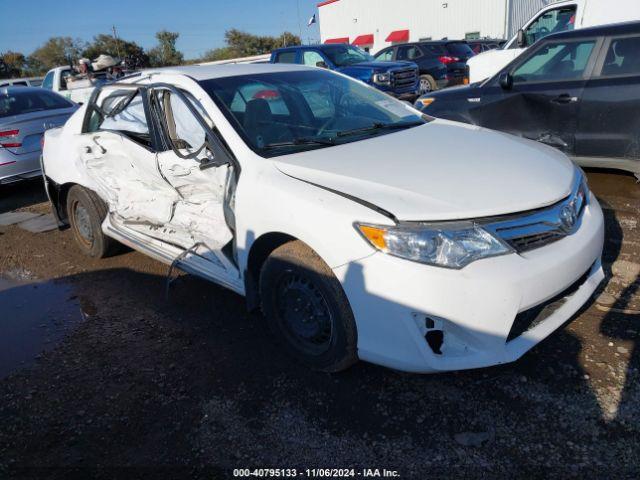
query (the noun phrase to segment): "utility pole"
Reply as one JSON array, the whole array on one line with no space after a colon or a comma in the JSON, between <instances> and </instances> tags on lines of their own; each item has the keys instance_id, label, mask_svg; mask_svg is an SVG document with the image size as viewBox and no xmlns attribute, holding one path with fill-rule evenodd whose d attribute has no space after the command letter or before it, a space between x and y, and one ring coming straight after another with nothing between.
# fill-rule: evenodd
<instances>
[{"instance_id":1,"label":"utility pole","mask_svg":"<svg viewBox=\"0 0 640 480\"><path fill-rule=\"evenodd\" d=\"M116 48L119 60L122 60L121 53L120 55L119 41L118 39L115 25L113 25L112 28L114 39L116 43Z\"/></svg>"},{"instance_id":2,"label":"utility pole","mask_svg":"<svg viewBox=\"0 0 640 480\"><path fill-rule=\"evenodd\" d=\"M301 42L302 40L302 31L300 19L300 13L299 0L296 0L297 12L297 16L299 31L299 36Z\"/></svg>"}]
</instances>

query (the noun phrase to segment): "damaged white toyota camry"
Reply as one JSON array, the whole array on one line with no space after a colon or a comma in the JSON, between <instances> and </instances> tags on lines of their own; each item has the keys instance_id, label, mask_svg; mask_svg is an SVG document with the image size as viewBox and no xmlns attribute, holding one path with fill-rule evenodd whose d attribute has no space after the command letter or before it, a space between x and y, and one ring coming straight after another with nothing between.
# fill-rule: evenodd
<instances>
[{"instance_id":1,"label":"damaged white toyota camry","mask_svg":"<svg viewBox=\"0 0 640 480\"><path fill-rule=\"evenodd\" d=\"M539 144L476 127L432 119L356 80L323 69L289 65L190 66L144 73L98 89L87 103L62 128L49 130L44 138L43 169L47 190L61 227L70 226L80 248L93 257L109 255L116 241L246 296L249 308L261 308L271 330L287 351L312 368L336 372L361 359L400 370L430 372L474 368L514 361L564 323L589 299L604 276L600 260L603 244L603 215L582 174L562 153Z\"/></svg>"}]
</instances>

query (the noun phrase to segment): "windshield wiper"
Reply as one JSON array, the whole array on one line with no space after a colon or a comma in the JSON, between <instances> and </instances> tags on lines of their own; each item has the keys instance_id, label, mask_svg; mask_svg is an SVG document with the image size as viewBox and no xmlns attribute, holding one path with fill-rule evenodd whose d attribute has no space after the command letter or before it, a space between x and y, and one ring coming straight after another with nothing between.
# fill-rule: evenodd
<instances>
[{"instance_id":1,"label":"windshield wiper","mask_svg":"<svg viewBox=\"0 0 640 480\"><path fill-rule=\"evenodd\" d=\"M408 128L425 124L425 121L412 121L413 122L390 123L392 124L383 123L379 122L375 123L370 126L354 129L341 131L336 134L339 137L354 135L358 134L363 133L380 130L391 130Z\"/></svg>"},{"instance_id":2,"label":"windshield wiper","mask_svg":"<svg viewBox=\"0 0 640 480\"><path fill-rule=\"evenodd\" d=\"M296 138L291 141L277 142L268 144L260 148L265 149L276 148L293 146L310 145L335 145L334 139L328 138L324 139L318 138Z\"/></svg>"}]
</instances>

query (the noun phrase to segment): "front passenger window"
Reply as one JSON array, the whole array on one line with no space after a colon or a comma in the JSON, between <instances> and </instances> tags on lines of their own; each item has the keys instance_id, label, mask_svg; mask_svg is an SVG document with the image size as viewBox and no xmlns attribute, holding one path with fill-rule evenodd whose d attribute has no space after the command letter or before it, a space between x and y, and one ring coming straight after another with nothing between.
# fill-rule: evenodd
<instances>
[{"instance_id":1,"label":"front passenger window","mask_svg":"<svg viewBox=\"0 0 640 480\"><path fill-rule=\"evenodd\" d=\"M512 74L514 83L572 80L582 78L595 44L595 40L581 42L561 43L549 44L539 49L519 66Z\"/></svg>"},{"instance_id":2,"label":"front passenger window","mask_svg":"<svg viewBox=\"0 0 640 480\"><path fill-rule=\"evenodd\" d=\"M548 35L568 30L573 30L575 25L576 5L563 7L546 11L542 14L527 27L525 31L526 42L526 46L530 46ZM516 41L511 48L519 48Z\"/></svg>"},{"instance_id":3,"label":"front passenger window","mask_svg":"<svg viewBox=\"0 0 640 480\"><path fill-rule=\"evenodd\" d=\"M305 51L303 54L303 61L304 65L313 66L318 66L319 61L320 62L325 63L324 58L317 52L313 51Z\"/></svg>"},{"instance_id":4,"label":"front passenger window","mask_svg":"<svg viewBox=\"0 0 640 480\"><path fill-rule=\"evenodd\" d=\"M203 146L207 138L205 129L182 98L167 90L158 93L158 98L164 115L163 119L170 142L178 149L182 150L197 151Z\"/></svg>"},{"instance_id":5,"label":"front passenger window","mask_svg":"<svg viewBox=\"0 0 640 480\"><path fill-rule=\"evenodd\" d=\"M394 50L390 49L389 50L379 53L375 58L375 60L380 61L392 61L393 55L393 51Z\"/></svg>"}]
</instances>

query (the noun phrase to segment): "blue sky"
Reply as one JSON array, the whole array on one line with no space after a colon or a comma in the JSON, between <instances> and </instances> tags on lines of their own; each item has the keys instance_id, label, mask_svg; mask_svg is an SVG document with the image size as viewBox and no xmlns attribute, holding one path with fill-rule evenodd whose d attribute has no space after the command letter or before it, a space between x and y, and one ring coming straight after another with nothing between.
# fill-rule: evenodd
<instances>
[{"instance_id":1,"label":"blue sky","mask_svg":"<svg viewBox=\"0 0 640 480\"><path fill-rule=\"evenodd\" d=\"M29 54L52 36L69 36L89 40L97 33L111 33L111 26L115 24L120 38L135 41L147 49L155 44L154 32L163 29L179 32L178 48L189 58L197 57L206 50L224 45L224 33L227 29L236 28L258 35L275 35L287 30L299 35L297 8L299 2L301 30L304 42L320 38L317 24L307 27L307 21L317 10L316 6L319 0L104 0L31 0L23 3L15 0L0 0L0 11L8 15L0 24L0 51L13 50Z\"/></svg>"}]
</instances>

